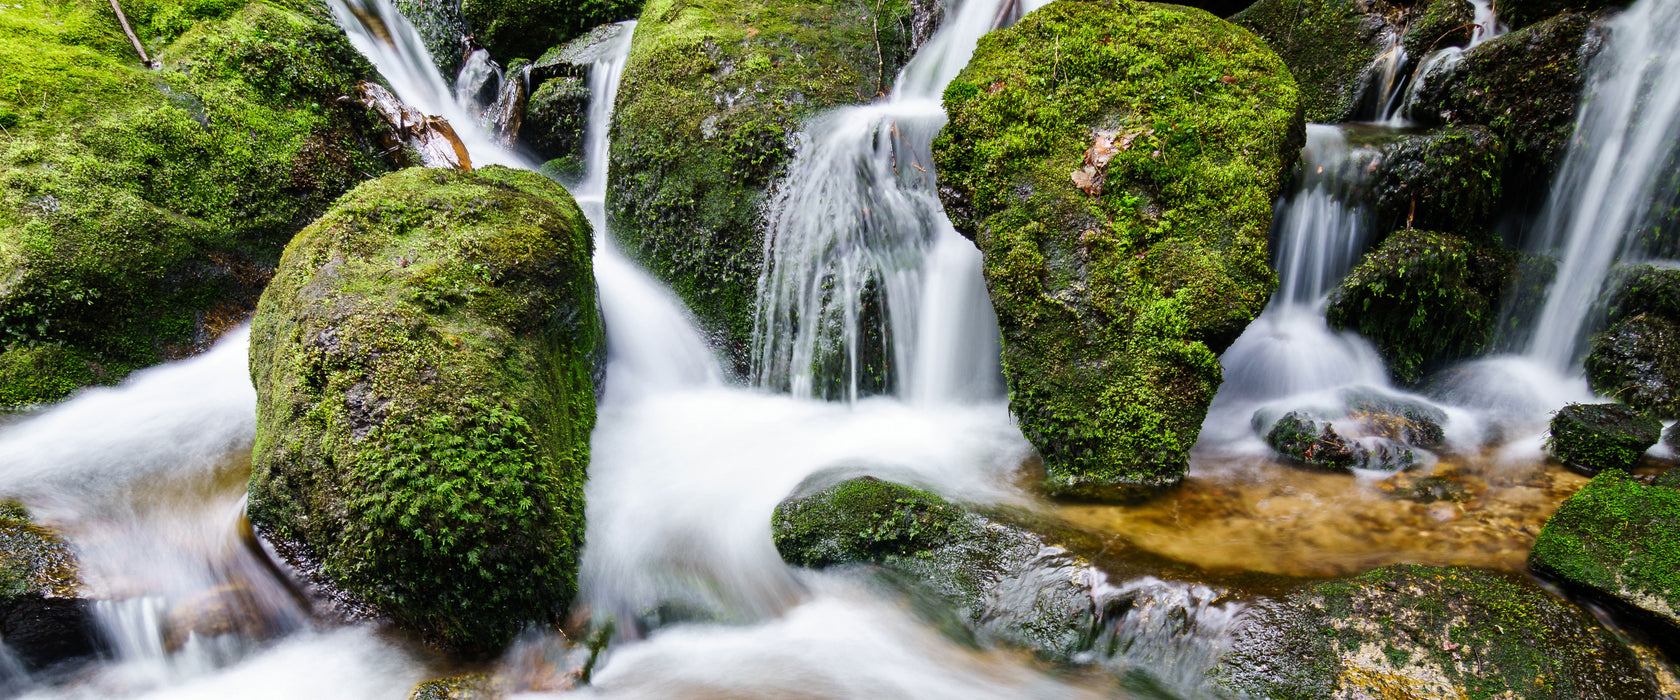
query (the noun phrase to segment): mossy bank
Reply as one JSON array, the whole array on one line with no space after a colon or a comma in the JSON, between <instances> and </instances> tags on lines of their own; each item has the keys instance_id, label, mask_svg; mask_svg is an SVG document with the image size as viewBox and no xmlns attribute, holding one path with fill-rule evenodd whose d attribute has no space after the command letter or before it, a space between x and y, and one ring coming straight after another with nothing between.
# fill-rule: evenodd
<instances>
[{"instance_id":1,"label":"mossy bank","mask_svg":"<svg viewBox=\"0 0 1680 700\"><path fill-rule=\"evenodd\" d=\"M842 0L833 3L702 0L651 0L643 10L623 77L614 118L607 206L615 233L629 251L691 307L713 342L728 353L738 370L745 370L752 329L754 296L763 256L762 210L768 191L792 153L790 138L808 117L835 106L866 102L891 89L891 81L916 46L918 18L933 2Z\"/></svg>"},{"instance_id":2,"label":"mossy bank","mask_svg":"<svg viewBox=\"0 0 1680 700\"><path fill-rule=\"evenodd\" d=\"M319 2L309 0L229 0L192 3L158 0L123 3L129 18L160 68L146 70L104 0L24 0L0 9L0 217L0 408L56 400L80 385L114 382L135 368L196 351L248 314L285 242L357 182L387 170L367 134L375 127L361 106L336 99L372 73Z\"/></svg>"},{"instance_id":3,"label":"mossy bank","mask_svg":"<svg viewBox=\"0 0 1680 700\"><path fill-rule=\"evenodd\" d=\"M982 39L971 63L944 93L950 122L933 145L942 199L957 229L974 240L984 255L983 272L1003 335L1002 357L1013 411L1025 435L1043 455L1053 493L1108 499L1179 481L1221 375L1217 357L1259 313L1275 285L1266 250L1274 196L1304 137L1297 87L1281 61L1254 34L1197 9L1116 0L1054 3Z\"/></svg>"},{"instance_id":4,"label":"mossy bank","mask_svg":"<svg viewBox=\"0 0 1680 700\"><path fill-rule=\"evenodd\" d=\"M249 507L250 520L300 565L426 640L468 654L493 652L529 623L551 622L564 613L576 588L576 562L583 535L583 485L594 418L594 372L603 337L591 269L592 229L566 191L538 174L495 167L475 172L409 169L360 186L292 242L260 304L252 329L251 368L259 399Z\"/></svg>"}]
</instances>

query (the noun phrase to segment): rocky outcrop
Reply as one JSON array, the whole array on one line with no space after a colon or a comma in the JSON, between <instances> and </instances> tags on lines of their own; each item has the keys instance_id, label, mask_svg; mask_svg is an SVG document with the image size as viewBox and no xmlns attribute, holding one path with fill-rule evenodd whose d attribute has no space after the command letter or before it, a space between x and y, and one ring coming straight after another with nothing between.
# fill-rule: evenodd
<instances>
[{"instance_id":1,"label":"rocky outcrop","mask_svg":"<svg viewBox=\"0 0 1680 700\"><path fill-rule=\"evenodd\" d=\"M1624 7L1632 3L1628 0L1507 0L1498 6L1500 20L1514 29L1520 29L1554 16L1570 12L1581 13L1594 12L1608 8Z\"/></svg>"},{"instance_id":2,"label":"rocky outcrop","mask_svg":"<svg viewBox=\"0 0 1680 700\"><path fill-rule=\"evenodd\" d=\"M1561 505L1540 533L1529 558L1529 565L1540 573L1600 599L1634 610L1671 628L1680 629L1680 472L1669 472L1650 484L1619 470L1606 470Z\"/></svg>"},{"instance_id":3,"label":"rocky outcrop","mask_svg":"<svg viewBox=\"0 0 1680 700\"><path fill-rule=\"evenodd\" d=\"M1252 609L1212 676L1224 687L1245 697L1294 698L1441 698L1464 697L1523 699L1627 698L1656 697L1635 656L1586 613L1511 575L1475 569L1397 565L1371 571L1349 579L1318 584Z\"/></svg>"},{"instance_id":4,"label":"rocky outcrop","mask_svg":"<svg viewBox=\"0 0 1680 700\"><path fill-rule=\"evenodd\" d=\"M78 565L70 546L54 533L33 523L25 511L14 504L0 504L0 635L9 651L29 670L39 670L73 660L90 658L107 647L94 615L92 602L82 596Z\"/></svg>"},{"instance_id":5,"label":"rocky outcrop","mask_svg":"<svg viewBox=\"0 0 1680 700\"><path fill-rule=\"evenodd\" d=\"M769 189L793 151L789 140L808 117L835 106L869 101L891 88L891 81L928 29L927 14L938 3L852 0L831 3L781 2L750 16L726 0L651 0L637 26L614 117L607 208L616 235L628 251L693 309L709 337L745 372L751 339L754 298L763 260L761 210Z\"/></svg>"},{"instance_id":6,"label":"rocky outcrop","mask_svg":"<svg viewBox=\"0 0 1680 700\"><path fill-rule=\"evenodd\" d=\"M644 0L599 0L588 2L573 0L460 0L460 13L471 29L474 42L487 49L499 60L510 63L515 58L534 59L550 49L601 25L636 18L644 5Z\"/></svg>"},{"instance_id":7,"label":"rocky outcrop","mask_svg":"<svg viewBox=\"0 0 1680 700\"><path fill-rule=\"evenodd\" d=\"M603 343L591 269L592 229L566 191L538 174L493 167L473 172L409 169L360 186L292 242L263 298L251 331L251 368L259 399L248 511L251 521L306 573L429 641L468 654L493 653L529 623L547 623L563 615L576 588L577 558L583 535L583 486L594 417L594 368Z\"/></svg>"},{"instance_id":8,"label":"rocky outcrop","mask_svg":"<svg viewBox=\"0 0 1680 700\"><path fill-rule=\"evenodd\" d=\"M1424 133L1404 135L1381 148L1382 155L1369 184L1374 216L1373 227L1377 232L1413 229L1450 233L1481 242L1492 242L1489 234L1502 192L1500 178L1504 146L1489 130L1479 127L1450 127Z\"/></svg>"},{"instance_id":9,"label":"rocky outcrop","mask_svg":"<svg viewBox=\"0 0 1680 700\"><path fill-rule=\"evenodd\" d=\"M585 143L588 114L592 97L590 84L593 65L631 30L628 22L600 26L585 35L548 51L530 66L528 80L535 88L526 105L523 124L519 132L519 144L543 163L543 172L566 182L575 181L582 177L585 167Z\"/></svg>"},{"instance_id":10,"label":"rocky outcrop","mask_svg":"<svg viewBox=\"0 0 1680 700\"><path fill-rule=\"evenodd\" d=\"M373 139L374 123L360 104L338 100L373 72L322 7L253 1L217 4L213 10L144 12L131 15L135 30L154 50L159 69L144 68L104 0L10 6L0 36L0 63L7 67L0 103L0 324L0 409L57 399L81 384L114 383L134 369L198 351L249 314L285 242L351 186L387 168Z\"/></svg>"},{"instance_id":11,"label":"rocky outcrop","mask_svg":"<svg viewBox=\"0 0 1680 700\"><path fill-rule=\"evenodd\" d=\"M1123 1L1053 4L982 40L969 66L944 93L950 121L934 145L942 201L958 230L973 239L984 255L984 273L1000 326L1012 411L1044 460L1052 493L1088 498L1127 498L1144 489L1178 483L1221 375L1217 357L1259 313L1276 283L1265 252L1274 196L1304 134L1294 81L1277 57L1249 33L1199 10Z\"/></svg>"},{"instance_id":12,"label":"rocky outcrop","mask_svg":"<svg viewBox=\"0 0 1680 700\"><path fill-rule=\"evenodd\" d=\"M1457 359L1475 356L1490 348L1503 294L1515 261L1514 256L1493 244L1478 245L1452 235L1422 231L1403 231L1392 234L1362 260L1331 294L1326 318L1332 328L1356 331L1374 342L1391 375L1401 384L1415 384L1429 371Z\"/></svg>"},{"instance_id":13,"label":"rocky outcrop","mask_svg":"<svg viewBox=\"0 0 1680 700\"><path fill-rule=\"evenodd\" d=\"M1658 441L1662 427L1661 422L1635 409L1619 404L1570 404L1557 411L1551 422L1547 448L1552 455L1564 464L1589 473L1596 473L1602 470L1626 470L1632 467L1644 453Z\"/></svg>"},{"instance_id":14,"label":"rocky outcrop","mask_svg":"<svg viewBox=\"0 0 1680 700\"><path fill-rule=\"evenodd\" d=\"M1665 419L1680 418L1680 270L1640 265L1621 271L1608 302L1608 329L1592 338L1591 350L1584 363L1590 387L1601 395L1612 396L1634 408Z\"/></svg>"}]
</instances>

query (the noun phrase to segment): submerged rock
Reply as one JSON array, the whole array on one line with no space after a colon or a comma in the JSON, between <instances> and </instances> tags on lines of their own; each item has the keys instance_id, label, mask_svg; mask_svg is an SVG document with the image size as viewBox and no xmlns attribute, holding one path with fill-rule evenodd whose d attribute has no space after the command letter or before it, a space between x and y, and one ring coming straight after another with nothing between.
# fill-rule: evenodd
<instances>
[{"instance_id":1,"label":"submerged rock","mask_svg":"<svg viewBox=\"0 0 1680 700\"><path fill-rule=\"evenodd\" d=\"M1594 595L1640 611L1675 628L1680 628L1680 472L1671 472L1648 485L1620 470L1606 470L1563 503L1543 528L1530 555L1529 565L1543 574Z\"/></svg>"},{"instance_id":2,"label":"submerged rock","mask_svg":"<svg viewBox=\"0 0 1680 700\"><path fill-rule=\"evenodd\" d=\"M607 210L621 244L691 307L706 332L743 373L747 368L757 281L763 264L762 211L770 187L793 152L789 139L812 116L835 106L867 102L891 88L891 81L917 45L928 13L938 3L856 0L820 3L786 0L746 14L728 0L650 0L636 29L613 120Z\"/></svg>"},{"instance_id":3,"label":"submerged rock","mask_svg":"<svg viewBox=\"0 0 1680 700\"><path fill-rule=\"evenodd\" d=\"M81 384L115 383L132 370L203 349L219 334L238 325L253 306L285 242L350 187L388 168L370 134L377 129L362 105L338 100L373 72L322 7L245 0L130 15L135 30L155 51L156 71L144 68L104 0L8 5L0 31L0 62L7 76L0 90L0 352L0 408L57 400Z\"/></svg>"},{"instance_id":4,"label":"submerged rock","mask_svg":"<svg viewBox=\"0 0 1680 700\"><path fill-rule=\"evenodd\" d=\"M1489 130L1479 127L1449 127L1425 133L1406 135L1386 147L1370 183L1375 215L1375 231L1416 229L1457 234L1473 240L1488 240L1496 206L1501 196L1500 176L1504 146Z\"/></svg>"},{"instance_id":5,"label":"submerged rock","mask_svg":"<svg viewBox=\"0 0 1680 700\"><path fill-rule=\"evenodd\" d=\"M1600 395L1613 396L1633 408L1663 418L1680 418L1680 328L1669 318L1647 314L1642 314L1618 322L1593 338L1591 350L1584 363L1590 387Z\"/></svg>"},{"instance_id":6,"label":"submerged rock","mask_svg":"<svg viewBox=\"0 0 1680 700\"><path fill-rule=\"evenodd\" d=\"M1662 428L1660 421L1630 407L1618 404L1570 404L1559 410L1551 421L1547 448L1552 455L1565 464L1593 474L1606 469L1625 470L1631 468L1643 453L1658 442Z\"/></svg>"},{"instance_id":7,"label":"submerged rock","mask_svg":"<svg viewBox=\"0 0 1680 700\"><path fill-rule=\"evenodd\" d=\"M1506 197L1523 206L1541 205L1553 175L1562 162L1575 126L1587 62L1602 45L1591 16L1569 12L1519 31L1510 32L1467 51L1449 73L1433 75L1416 94L1410 117L1424 124L1481 125L1490 129L1504 145L1506 156L1501 176Z\"/></svg>"},{"instance_id":8,"label":"submerged rock","mask_svg":"<svg viewBox=\"0 0 1680 700\"><path fill-rule=\"evenodd\" d=\"M38 670L71 660L91 657L105 649L106 645L94 614L92 602L82 597L79 570L74 554L68 544L54 533L31 522L22 507L0 503L0 636L9 650L30 670Z\"/></svg>"},{"instance_id":9,"label":"submerged rock","mask_svg":"<svg viewBox=\"0 0 1680 700\"><path fill-rule=\"evenodd\" d=\"M1355 468L1388 471L1408 470L1421 461L1414 449L1433 451L1446 446L1442 425L1448 420L1445 412L1421 402L1368 388L1353 388L1342 391L1337 406L1303 406L1281 413L1279 407L1264 407L1256 411L1251 420L1252 428L1285 461L1314 468L1345 473Z\"/></svg>"},{"instance_id":10,"label":"submerged rock","mask_svg":"<svg viewBox=\"0 0 1680 700\"><path fill-rule=\"evenodd\" d=\"M974 240L984 255L984 273L999 322L1012 409L1025 435L1043 455L1052 493L1087 498L1124 498L1181 480L1208 405L1221 380L1217 357L1264 307L1275 281L1265 253L1273 199L1303 134L1295 82L1275 55L1249 33L1200 10L1117 0L1053 4L983 39L970 64L944 93L950 121L934 145L941 197L958 231Z\"/></svg>"},{"instance_id":11,"label":"submerged rock","mask_svg":"<svg viewBox=\"0 0 1680 700\"><path fill-rule=\"evenodd\" d=\"M1512 255L1494 245L1477 245L1456 236L1424 231L1405 231L1393 233L1365 257L1331 294L1325 318L1332 328L1356 331L1374 342L1394 380L1404 385L1415 384L1430 370L1454 360L1475 356L1489 349L1498 315L1499 301L1515 261Z\"/></svg>"},{"instance_id":12,"label":"submerged rock","mask_svg":"<svg viewBox=\"0 0 1680 700\"><path fill-rule=\"evenodd\" d=\"M410 693L409 700L492 700L502 696L496 690L489 675L481 673L475 673L425 681L417 685Z\"/></svg>"},{"instance_id":13,"label":"submerged rock","mask_svg":"<svg viewBox=\"0 0 1680 700\"><path fill-rule=\"evenodd\" d=\"M496 651L526 625L557 620L576 591L576 566L583 533L583 484L594 413L594 366L603 342L591 269L592 229L566 191L535 173L493 167L473 172L409 169L361 186L293 241L263 298L251 331L251 371L259 396L248 511L264 537L295 545L282 548L306 573L433 643L473 655Z\"/></svg>"},{"instance_id":14,"label":"submerged rock","mask_svg":"<svg viewBox=\"0 0 1680 700\"><path fill-rule=\"evenodd\" d=\"M1253 608L1232 642L1232 650L1215 669L1212 677L1231 691L1259 698L1454 698L1555 699L1655 697L1635 657L1589 615L1519 578L1477 569L1397 565L1374 570L1352 578L1310 586L1278 601Z\"/></svg>"}]
</instances>

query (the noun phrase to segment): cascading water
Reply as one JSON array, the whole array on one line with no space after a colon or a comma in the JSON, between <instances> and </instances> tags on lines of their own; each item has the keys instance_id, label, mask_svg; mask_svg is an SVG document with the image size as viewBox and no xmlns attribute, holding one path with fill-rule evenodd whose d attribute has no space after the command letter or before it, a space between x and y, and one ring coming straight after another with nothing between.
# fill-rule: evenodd
<instances>
[{"instance_id":1,"label":"cascading water","mask_svg":"<svg viewBox=\"0 0 1680 700\"><path fill-rule=\"evenodd\" d=\"M902 70L891 96L875 104L838 109L811 122L801 135L796 155L772 203L754 328L755 382L799 396L855 400L866 394L895 394L925 401L992 398L1001 392L996 323L979 276L980 255L953 230L938 198L932 170L931 143L946 120L940 101L943 89L966 64L979 38L1013 12L1029 11L1041 4L972 0L962 5L936 36Z\"/></svg>"},{"instance_id":2,"label":"cascading water","mask_svg":"<svg viewBox=\"0 0 1680 700\"><path fill-rule=\"evenodd\" d=\"M1680 45L1672 39L1680 30L1680 3L1672 0L1641 0L1611 22L1603 51L1592 59L1573 140L1543 214L1536 253L1558 255L1560 265L1531 338L1527 355L1557 372L1573 372L1585 334L1591 330L1592 314L1615 262L1638 252L1635 242L1658 196L1673 196L1658 190L1672 174L1680 131Z\"/></svg>"}]
</instances>

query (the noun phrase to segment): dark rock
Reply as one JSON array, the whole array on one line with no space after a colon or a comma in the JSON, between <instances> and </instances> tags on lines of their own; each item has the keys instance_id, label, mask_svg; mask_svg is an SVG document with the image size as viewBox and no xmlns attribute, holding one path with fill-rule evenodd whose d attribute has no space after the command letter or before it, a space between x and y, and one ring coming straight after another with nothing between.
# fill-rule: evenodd
<instances>
[{"instance_id":1,"label":"dark rock","mask_svg":"<svg viewBox=\"0 0 1680 700\"><path fill-rule=\"evenodd\" d=\"M1608 303L1608 321L1613 324L1640 314L1649 314L1665 318L1670 321L1680 321L1680 268L1658 267L1647 265L1635 265L1623 270L1618 271Z\"/></svg>"},{"instance_id":2,"label":"dark rock","mask_svg":"<svg viewBox=\"0 0 1680 700\"><path fill-rule=\"evenodd\" d=\"M1275 423L1265 437L1267 443L1280 455L1298 463L1334 471L1349 472L1354 467L1363 465L1369 458L1367 451L1356 442L1351 442L1334 431L1332 423L1327 422L1321 423L1302 413L1292 412L1285 415Z\"/></svg>"},{"instance_id":3,"label":"dark rock","mask_svg":"<svg viewBox=\"0 0 1680 700\"><path fill-rule=\"evenodd\" d=\"M1077 498L1124 499L1179 482L1220 376L1216 358L1263 308L1275 283L1265 251L1274 197L1303 141L1298 89L1281 61L1250 33L1200 10L1114 1L1052 4L988 38L943 96L950 121L933 145L941 190L956 229L974 240L984 256L983 271L999 320L1012 412L1044 460L1051 493Z\"/></svg>"},{"instance_id":4,"label":"dark rock","mask_svg":"<svg viewBox=\"0 0 1680 700\"><path fill-rule=\"evenodd\" d=\"M460 12L472 29L474 40L504 62L519 58L533 59L549 49L602 25L636 18L643 7L643 0L604 0L585 2L574 0L460 0Z\"/></svg>"},{"instance_id":5,"label":"dark rock","mask_svg":"<svg viewBox=\"0 0 1680 700\"><path fill-rule=\"evenodd\" d=\"M1505 146L1506 156L1501 176L1506 200L1521 207L1536 207L1544 201L1549 185L1567 150L1584 84L1584 68L1602 44L1590 15L1567 13L1522 30L1511 32L1467 51L1451 72L1431 76L1418 91L1410 116L1423 124L1481 125L1490 129Z\"/></svg>"},{"instance_id":6,"label":"dark rock","mask_svg":"<svg viewBox=\"0 0 1680 700\"><path fill-rule=\"evenodd\" d=\"M457 0L393 0L394 4L416 29L433 61L446 81L453 83L461 68L466 51L466 38L472 33L461 10L462 3ZM351 0L353 5L364 0Z\"/></svg>"},{"instance_id":7,"label":"dark rock","mask_svg":"<svg viewBox=\"0 0 1680 700\"><path fill-rule=\"evenodd\" d=\"M1588 485L1564 502L1542 529L1529 558L1529 565L1543 574L1593 595L1640 611L1673 628L1680 629L1680 486L1670 478L1648 485L1622 471L1612 469L1596 475Z\"/></svg>"},{"instance_id":8,"label":"dark rock","mask_svg":"<svg viewBox=\"0 0 1680 700\"><path fill-rule=\"evenodd\" d=\"M1490 349L1500 301L1514 263L1513 255L1493 245L1477 245L1455 236L1423 231L1396 232L1365 257L1331 294L1326 318L1332 328L1356 331L1374 342L1393 378L1404 386L1417 383L1429 371L1454 360L1471 357Z\"/></svg>"},{"instance_id":9,"label":"dark rock","mask_svg":"<svg viewBox=\"0 0 1680 700\"><path fill-rule=\"evenodd\" d=\"M1516 576L1475 569L1398 565L1377 569L1349 579L1317 584L1251 610L1213 674L1222 686L1246 697L1289 698L1444 698L1461 697L1551 699L1656 697L1656 689L1644 676L1637 658L1589 615Z\"/></svg>"},{"instance_id":10,"label":"dark rock","mask_svg":"<svg viewBox=\"0 0 1680 700\"><path fill-rule=\"evenodd\" d=\"M1505 0L1498 5L1499 19L1513 29L1520 29L1567 12L1589 13L1608 8L1624 7L1630 4L1632 0Z\"/></svg>"},{"instance_id":11,"label":"dark rock","mask_svg":"<svg viewBox=\"0 0 1680 700\"><path fill-rule=\"evenodd\" d=\"M1416 229L1456 234L1472 240L1492 242L1489 233L1501 191L1503 145L1489 130L1479 127L1450 127L1426 133L1404 136L1385 146L1370 185L1375 214L1373 225L1377 231Z\"/></svg>"},{"instance_id":12,"label":"dark rock","mask_svg":"<svg viewBox=\"0 0 1680 700\"><path fill-rule=\"evenodd\" d=\"M489 675L476 673L424 681L417 685L410 693L409 700L494 700L502 696L496 690Z\"/></svg>"},{"instance_id":13,"label":"dark rock","mask_svg":"<svg viewBox=\"0 0 1680 700\"><path fill-rule=\"evenodd\" d=\"M1474 25L1474 6L1467 0L1433 0L1422 5L1421 11L1414 11L1403 39L1403 45L1414 67L1432 52L1453 47L1462 47L1469 44L1476 29Z\"/></svg>"},{"instance_id":14,"label":"dark rock","mask_svg":"<svg viewBox=\"0 0 1680 700\"><path fill-rule=\"evenodd\" d=\"M551 170L565 181L577 181L584 173L587 118L592 95L586 77L555 77L542 82L528 102L524 125L520 133L520 141L544 162L544 172Z\"/></svg>"},{"instance_id":15,"label":"dark rock","mask_svg":"<svg viewBox=\"0 0 1680 700\"><path fill-rule=\"evenodd\" d=\"M1364 425L1364 434L1380 436L1399 441L1411 446L1429 450L1437 450L1445 446L1443 426L1448 420L1447 414L1440 409L1425 403L1369 389L1354 388L1344 391L1342 397L1347 409L1349 418Z\"/></svg>"},{"instance_id":16,"label":"dark rock","mask_svg":"<svg viewBox=\"0 0 1680 700\"><path fill-rule=\"evenodd\" d=\"M527 626L561 620L576 590L577 560L583 537L583 482L594 418L594 350L604 344L592 272L592 228L567 192L537 173L492 167L470 172L408 169L358 187L291 243L251 325L251 369L259 404L247 511L254 526L287 558L357 609L370 610L438 646L472 656L493 654Z\"/></svg>"},{"instance_id":17,"label":"dark rock","mask_svg":"<svg viewBox=\"0 0 1680 700\"><path fill-rule=\"evenodd\" d=\"M53 533L29 522L27 514L14 504L6 504L0 515L0 638L29 670L38 670L69 661L91 657L107 648L95 617L92 602L82 598L77 562L69 545Z\"/></svg>"},{"instance_id":18,"label":"dark rock","mask_svg":"<svg viewBox=\"0 0 1680 700\"><path fill-rule=\"evenodd\" d=\"M1571 404L1559 410L1552 420L1547 445L1551 454L1565 464L1593 474L1608 469L1625 470L1631 468L1644 453L1658 441L1662 427L1660 421L1630 407L1618 404Z\"/></svg>"},{"instance_id":19,"label":"dark rock","mask_svg":"<svg viewBox=\"0 0 1680 700\"><path fill-rule=\"evenodd\" d=\"M1607 330L1594 336L1591 350L1584 363L1590 387L1598 394L1613 397L1633 408L1661 418L1680 418L1680 328L1668 318L1649 314L1641 314L1617 322Z\"/></svg>"}]
</instances>

